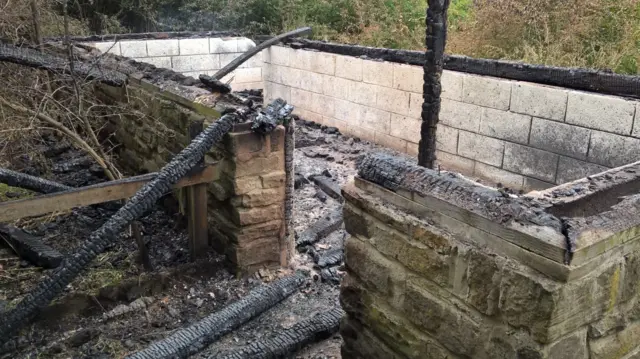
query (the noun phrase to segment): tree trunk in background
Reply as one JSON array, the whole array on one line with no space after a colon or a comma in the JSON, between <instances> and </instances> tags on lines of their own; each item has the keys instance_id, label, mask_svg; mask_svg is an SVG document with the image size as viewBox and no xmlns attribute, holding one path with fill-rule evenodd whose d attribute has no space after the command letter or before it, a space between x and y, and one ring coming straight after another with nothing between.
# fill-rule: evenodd
<instances>
[{"instance_id":1,"label":"tree trunk in background","mask_svg":"<svg viewBox=\"0 0 640 359\"><path fill-rule=\"evenodd\" d=\"M421 133L421 139L419 145L418 164L424 167L433 168L436 160L436 132L441 104L441 78L443 70L443 57L446 43L447 31L447 12L450 4L450 0L429 0L426 19L426 55L424 68L423 103L421 116L422 120Z\"/></svg>"},{"instance_id":2,"label":"tree trunk in background","mask_svg":"<svg viewBox=\"0 0 640 359\"><path fill-rule=\"evenodd\" d=\"M30 5L31 9L34 28L34 33L35 41L38 46L39 50L42 44L42 40L40 20L39 13L37 5L36 0L31 0Z\"/></svg>"}]
</instances>

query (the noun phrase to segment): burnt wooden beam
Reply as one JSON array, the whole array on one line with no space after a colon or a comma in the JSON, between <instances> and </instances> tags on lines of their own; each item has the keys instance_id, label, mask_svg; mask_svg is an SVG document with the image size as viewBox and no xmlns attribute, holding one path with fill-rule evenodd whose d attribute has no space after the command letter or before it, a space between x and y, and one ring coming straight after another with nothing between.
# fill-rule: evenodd
<instances>
[{"instance_id":1,"label":"burnt wooden beam","mask_svg":"<svg viewBox=\"0 0 640 359\"><path fill-rule=\"evenodd\" d=\"M441 105L441 79L444 63L443 61L447 35L447 12L450 4L450 0L429 0L426 18L426 45L427 49L425 54L423 94L423 101L421 116L422 120L421 129L421 138L419 143L418 164L423 167L434 168L436 157L436 133Z\"/></svg>"},{"instance_id":2,"label":"burnt wooden beam","mask_svg":"<svg viewBox=\"0 0 640 359\"><path fill-rule=\"evenodd\" d=\"M640 76L623 75L601 70L580 68L568 68L492 59L480 59L456 55L444 55L444 69L478 75L497 77L511 80L522 81L617 96L633 98L640 98ZM421 51L403 50L370 47L355 45L330 43L321 41L297 38L283 41L292 47L302 49L308 49L337 54L421 66L425 65L425 53Z\"/></svg>"}]
</instances>

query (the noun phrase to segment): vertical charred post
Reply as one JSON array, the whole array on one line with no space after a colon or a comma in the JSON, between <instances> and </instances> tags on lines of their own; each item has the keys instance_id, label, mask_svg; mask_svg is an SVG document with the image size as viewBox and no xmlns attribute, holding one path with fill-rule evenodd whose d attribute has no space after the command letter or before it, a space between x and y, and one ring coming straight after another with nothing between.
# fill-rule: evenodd
<instances>
[{"instance_id":1,"label":"vertical charred post","mask_svg":"<svg viewBox=\"0 0 640 359\"><path fill-rule=\"evenodd\" d=\"M447 12L450 4L450 0L429 0L426 18L426 52L424 68L423 103L421 116L422 120L421 131L421 139L419 145L418 163L422 167L433 168L436 160L436 133L441 103L441 79L444 63L444 52L446 43L447 31Z\"/></svg>"},{"instance_id":2,"label":"vertical charred post","mask_svg":"<svg viewBox=\"0 0 640 359\"><path fill-rule=\"evenodd\" d=\"M285 193L285 236L283 245L281 247L281 251L286 251L286 258L282 258L281 261L283 266L287 266L291 259L295 250L295 239L293 239L293 203L294 181L294 161L295 139L295 122L293 118L289 118L286 124L285 141L285 172L286 176Z\"/></svg>"}]
</instances>

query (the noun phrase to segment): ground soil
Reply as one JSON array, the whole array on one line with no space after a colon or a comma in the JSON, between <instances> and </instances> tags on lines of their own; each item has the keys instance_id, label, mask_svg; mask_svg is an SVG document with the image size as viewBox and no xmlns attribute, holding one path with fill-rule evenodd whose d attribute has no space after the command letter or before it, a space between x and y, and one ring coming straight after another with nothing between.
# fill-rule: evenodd
<instances>
[{"instance_id":1,"label":"ground soil","mask_svg":"<svg viewBox=\"0 0 640 359\"><path fill-rule=\"evenodd\" d=\"M19 348L0 357L97 358L120 358L172 333L176 329L194 322L236 300L258 285L289 273L291 269L276 271L262 270L249 277L237 278L226 269L224 258L214 253L195 263L188 263L186 222L176 211L171 199L162 200L140 222L156 270L147 274L136 260L136 246L129 233L123 233L118 241L95 261L89 269L72 283L55 303L22 332ZM310 273L307 284L299 291L269 311L223 338L195 357L206 358L241 347L248 343L271 336L305 318L338 305L339 285L322 281L310 255L299 252L294 261L294 267ZM324 173L342 185L355 175L355 160L362 154L372 151L391 151L366 142L342 136L336 130L300 120L297 124L295 166L296 176L305 178ZM118 204L110 204L81 208L15 223L62 253L69 254L117 210ZM23 158L10 164L12 168L77 187L105 181L100 169L89 159L57 137L49 135L41 146L46 162ZM0 243L0 311L11 308L48 273L15 256L11 250ZM341 202L325 195L312 181L296 188L294 202L294 230L299 234L324 215L341 207ZM299 351L296 358L339 358L340 339L338 335ZM140 297L148 297L151 304L145 308L108 320L103 320L103 314L120 305L126 305ZM341 248L348 234L340 228L314 245L316 251L320 253L333 248ZM11 200L33 195L24 191L9 189Z\"/></svg>"}]
</instances>

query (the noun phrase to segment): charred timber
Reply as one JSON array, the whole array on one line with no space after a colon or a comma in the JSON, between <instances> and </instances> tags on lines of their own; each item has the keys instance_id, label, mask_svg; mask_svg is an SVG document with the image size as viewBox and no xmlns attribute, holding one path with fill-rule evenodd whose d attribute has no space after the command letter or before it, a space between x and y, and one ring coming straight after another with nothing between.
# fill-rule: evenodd
<instances>
[{"instance_id":1,"label":"charred timber","mask_svg":"<svg viewBox=\"0 0 640 359\"><path fill-rule=\"evenodd\" d=\"M640 98L640 76L633 76L617 74L600 70L580 68L568 68L530 64L512 61L473 58L455 55L444 55L444 69L447 70L541 84L631 98ZM297 38L284 41L293 47L311 49L329 53L373 59L384 61L421 66L425 65L425 53L420 51L400 50L368 47L356 45L338 44Z\"/></svg>"},{"instance_id":2,"label":"charred timber","mask_svg":"<svg viewBox=\"0 0 640 359\"><path fill-rule=\"evenodd\" d=\"M0 168L0 182L11 186L29 190L40 193L47 194L64 191L72 189L71 187L62 184L37 177L6 169Z\"/></svg>"},{"instance_id":3,"label":"charred timber","mask_svg":"<svg viewBox=\"0 0 640 359\"><path fill-rule=\"evenodd\" d=\"M6 241L19 257L23 258L35 265L47 269L57 268L62 262L64 258L62 254L53 248L47 245L39 239L29 234L22 229L11 226L0 224L0 236Z\"/></svg>"},{"instance_id":4,"label":"charred timber","mask_svg":"<svg viewBox=\"0 0 640 359\"><path fill-rule=\"evenodd\" d=\"M421 137L419 144L418 162L421 166L429 168L434 168L436 157L436 133L441 105L441 78L443 70L443 60L446 43L447 33L447 12L451 0L429 0L426 18L426 49L424 67L423 102L421 116L422 121L421 128Z\"/></svg>"},{"instance_id":5,"label":"charred timber","mask_svg":"<svg viewBox=\"0 0 640 359\"><path fill-rule=\"evenodd\" d=\"M203 131L185 148L179 153L164 167L159 171L154 179L145 185L130 199L108 220L98 229L92 233L74 254L67 256L59 267L51 274L37 285L27 296L22 299L12 311L3 314L3 319L0 323L0 344L9 340L12 334L29 321L39 310L47 305L62 292L64 288L84 270L89 264L94 259L116 240L120 232L130 223L152 208L159 198L170 192L173 186L200 162L207 151L232 129L234 124L239 122L247 117L246 109L236 112L228 113L210 125ZM278 115L291 115L285 112L277 112Z\"/></svg>"},{"instance_id":6,"label":"charred timber","mask_svg":"<svg viewBox=\"0 0 640 359\"><path fill-rule=\"evenodd\" d=\"M344 312L339 306L329 311L317 313L312 317L297 323L290 328L284 329L281 333L274 337L267 339L254 342L237 351L208 358L211 359L274 359L287 358L294 354L305 346L328 338L335 334L338 330L340 325L340 321L344 314Z\"/></svg>"},{"instance_id":7,"label":"charred timber","mask_svg":"<svg viewBox=\"0 0 640 359\"><path fill-rule=\"evenodd\" d=\"M219 311L188 327L181 329L163 340L154 343L147 348L137 353L128 356L124 359L151 359L174 358L186 358L200 351L224 335L274 306L295 292L305 281L305 277L300 274L280 279L270 284L261 286L251 292L243 298Z\"/></svg>"},{"instance_id":8,"label":"charred timber","mask_svg":"<svg viewBox=\"0 0 640 359\"><path fill-rule=\"evenodd\" d=\"M230 73L238 67L261 51L271 46L289 38L310 33L312 29L309 27L304 27L270 38L244 53L240 56L215 73L212 77L215 79L220 80L225 76Z\"/></svg>"},{"instance_id":9,"label":"charred timber","mask_svg":"<svg viewBox=\"0 0 640 359\"><path fill-rule=\"evenodd\" d=\"M291 118L286 124L284 151L285 151L285 196L284 213L285 225L285 243L280 245L286 247L287 262L294 256L295 248L292 227L293 229L293 213L294 199L293 195L295 188L295 174L294 161L295 139L295 121Z\"/></svg>"},{"instance_id":10,"label":"charred timber","mask_svg":"<svg viewBox=\"0 0 640 359\"><path fill-rule=\"evenodd\" d=\"M227 133L231 130L233 123L238 121L236 114L227 114L212 124L199 135L168 164L160 170L156 178L142 187L139 191L104 224L100 228L93 232L74 254L67 256L58 269L42 281L23 299L17 304L16 308L9 312L4 314L2 323L0 323L0 344L8 341L11 335L36 314L39 309L45 306L62 292L64 288L83 271L96 256L101 253L116 240L118 235L129 223L138 218L153 206L159 198L171 191L172 186L197 164L207 151Z\"/></svg>"},{"instance_id":11,"label":"charred timber","mask_svg":"<svg viewBox=\"0 0 640 359\"><path fill-rule=\"evenodd\" d=\"M0 44L0 62L8 62L29 67L41 69L60 74L70 74L70 69L66 59L37 51L29 48L21 48L10 45ZM107 69L101 68L100 65L77 62L74 68L74 74L89 80L96 80L112 86L122 86L126 84L127 78L125 74Z\"/></svg>"}]
</instances>

